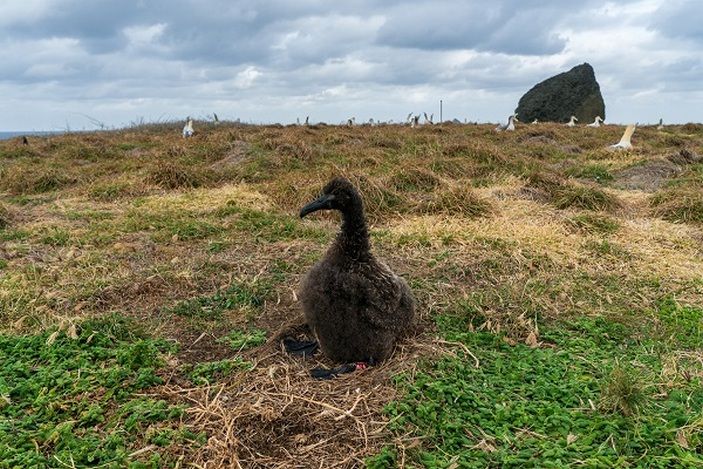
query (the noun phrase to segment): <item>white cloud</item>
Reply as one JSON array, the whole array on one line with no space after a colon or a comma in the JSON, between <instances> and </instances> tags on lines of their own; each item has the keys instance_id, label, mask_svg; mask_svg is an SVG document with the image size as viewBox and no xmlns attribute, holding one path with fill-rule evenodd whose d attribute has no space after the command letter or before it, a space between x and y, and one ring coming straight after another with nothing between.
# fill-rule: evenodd
<instances>
[{"instance_id":1,"label":"white cloud","mask_svg":"<svg viewBox=\"0 0 703 469\"><path fill-rule=\"evenodd\" d=\"M153 44L155 40L161 37L167 25L164 23L158 23L150 25L140 25L130 26L123 29L124 33L131 45L140 45Z\"/></svg>"},{"instance_id":2,"label":"white cloud","mask_svg":"<svg viewBox=\"0 0 703 469\"><path fill-rule=\"evenodd\" d=\"M87 2L79 0L5 0L0 3L0 47L4 52L0 67L0 129L53 128L71 120L71 128L81 128L81 113L115 126L140 118L158 119L215 113L223 117L266 122L289 122L303 114L316 121L339 122L353 114L359 119L403 119L408 112L436 112L439 99L444 99L444 117L484 121L501 121L514 109L520 96L537 82L586 61L593 65L606 102L609 121L655 121L662 115L667 122L701 120L703 61L702 2L698 0L641 0L558 2L539 0L420 0L412 2L356 0L335 4L318 0L249 2L242 0L125 0L121 2Z\"/></svg>"},{"instance_id":3,"label":"white cloud","mask_svg":"<svg viewBox=\"0 0 703 469\"><path fill-rule=\"evenodd\" d=\"M237 74L233 81L234 87L240 89L244 89L251 88L255 82L263 73L258 70L254 66L249 66Z\"/></svg>"}]
</instances>

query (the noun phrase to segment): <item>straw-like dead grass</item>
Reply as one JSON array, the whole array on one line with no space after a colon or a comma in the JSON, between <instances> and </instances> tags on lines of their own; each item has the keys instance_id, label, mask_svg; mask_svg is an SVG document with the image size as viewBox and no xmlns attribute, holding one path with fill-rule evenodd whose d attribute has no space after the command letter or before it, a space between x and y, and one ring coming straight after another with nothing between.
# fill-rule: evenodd
<instances>
[{"instance_id":1,"label":"straw-like dead grass","mask_svg":"<svg viewBox=\"0 0 703 469\"><path fill-rule=\"evenodd\" d=\"M11 220L11 216L10 211L5 204L1 203L0 204L0 229L4 229L10 225Z\"/></svg>"},{"instance_id":2,"label":"straw-like dead grass","mask_svg":"<svg viewBox=\"0 0 703 469\"><path fill-rule=\"evenodd\" d=\"M692 188L676 188L657 194L651 198L651 203L654 214L670 221L685 223L703 223L703 192L699 186Z\"/></svg>"},{"instance_id":3,"label":"straw-like dead grass","mask_svg":"<svg viewBox=\"0 0 703 469\"><path fill-rule=\"evenodd\" d=\"M637 151L624 154L603 149L622 134L618 127L574 132L553 124L496 135L489 126L400 127L201 126L198 137L183 142L178 125L151 126L112 133L31 139L32 153L0 158L0 220L8 221L0 231L0 315L5 333L30 332L63 322L118 311L138 318L152 334L179 343L178 359L166 366L167 385L150 391L188 406L185 426L208 437L203 446L182 442L168 451L195 467L355 467L399 436L387 430L390 418L382 408L398 395L392 377L401 372L412 377L420 363L462 348L438 342L435 318L456 321L456 331L490 331L504 336L507 343L541 347L540 329L545 322L571 317L602 315L626 322L643 319L663 295L673 293L691 303L703 301L699 282L703 260L701 219L696 217L700 136L675 134L675 165L685 168L658 181L651 194L617 182L624 169L673 153L666 137L650 129L638 130ZM307 376L315 361L303 363L282 354L276 342L247 351L244 357L256 366L250 371L238 370L208 385L194 385L184 374L184 365L230 358L237 353L216 341L231 330L253 326L272 334L299 312L295 293L302 275L322 254L338 226L336 215L321 215L300 222L297 210L316 196L330 177L347 176L361 191L370 221L374 251L408 280L418 300L424 330L381 366L322 383ZM242 305L220 295L235 283L257 298ZM604 167L615 180L599 177L597 185L578 182L601 174ZM657 173L637 175L647 185ZM0 142L0 153L14 145Z\"/></svg>"},{"instance_id":4,"label":"straw-like dead grass","mask_svg":"<svg viewBox=\"0 0 703 469\"><path fill-rule=\"evenodd\" d=\"M207 180L207 176L201 171L199 171L191 166L175 161L170 161L158 160L148 171L145 181L165 189L194 188L203 185Z\"/></svg>"},{"instance_id":5,"label":"straw-like dead grass","mask_svg":"<svg viewBox=\"0 0 703 469\"><path fill-rule=\"evenodd\" d=\"M237 373L217 385L186 388L173 384L160 389L160 395L168 395L175 401L189 403L187 426L194 432L207 432L207 444L190 455L189 462L196 467L208 468L231 467L269 468L360 467L367 456L380 450L387 436L386 429L390 419L382 413L383 406L393 399L397 392L390 379L399 372L412 373L420 358L435 353L452 353L453 345L425 340L401 344L389 361L378 367L341 376L331 381L315 381L309 375L309 370L316 365L331 366L314 360L293 360L278 349L279 343L271 342L256 354L260 357L251 371Z\"/></svg>"},{"instance_id":6,"label":"straw-like dead grass","mask_svg":"<svg viewBox=\"0 0 703 469\"><path fill-rule=\"evenodd\" d=\"M33 167L14 165L5 170L0 171L0 189L4 190L12 194L19 195L43 193L63 188L76 182L77 178L62 171L49 167Z\"/></svg>"}]
</instances>

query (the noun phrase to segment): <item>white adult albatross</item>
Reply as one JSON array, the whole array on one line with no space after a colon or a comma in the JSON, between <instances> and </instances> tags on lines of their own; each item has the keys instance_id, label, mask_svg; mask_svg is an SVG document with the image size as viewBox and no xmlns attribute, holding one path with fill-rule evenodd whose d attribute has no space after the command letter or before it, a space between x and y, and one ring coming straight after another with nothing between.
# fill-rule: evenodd
<instances>
[{"instance_id":1,"label":"white adult albatross","mask_svg":"<svg viewBox=\"0 0 703 469\"><path fill-rule=\"evenodd\" d=\"M631 124L627 126L627 127L623 135L620 140L617 144L610 145L609 148L614 149L629 149L633 148L631 142L631 138L636 128L636 124Z\"/></svg>"},{"instance_id":2,"label":"white adult albatross","mask_svg":"<svg viewBox=\"0 0 703 469\"><path fill-rule=\"evenodd\" d=\"M516 113L509 116L506 124L499 124L495 129L495 131L514 131L515 127L514 123L519 121L517 118L517 113Z\"/></svg>"},{"instance_id":3,"label":"white adult albatross","mask_svg":"<svg viewBox=\"0 0 703 469\"><path fill-rule=\"evenodd\" d=\"M571 127L575 127L578 120L575 116L572 115L569 122L565 124L566 126Z\"/></svg>"},{"instance_id":4,"label":"white adult albatross","mask_svg":"<svg viewBox=\"0 0 703 469\"><path fill-rule=\"evenodd\" d=\"M191 137L194 133L193 125L193 121L189 116L185 125L182 132L183 136L183 138L187 138Z\"/></svg>"},{"instance_id":5,"label":"white adult albatross","mask_svg":"<svg viewBox=\"0 0 703 469\"><path fill-rule=\"evenodd\" d=\"M596 116L594 122L590 124L587 124L587 127L591 127L598 128L603 121L603 120L600 116Z\"/></svg>"}]
</instances>

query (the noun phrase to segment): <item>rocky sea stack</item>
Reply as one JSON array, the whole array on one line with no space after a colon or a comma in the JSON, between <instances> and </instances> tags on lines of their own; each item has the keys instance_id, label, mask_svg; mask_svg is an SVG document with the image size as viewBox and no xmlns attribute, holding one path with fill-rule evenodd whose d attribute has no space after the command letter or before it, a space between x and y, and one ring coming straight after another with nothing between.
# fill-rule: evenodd
<instances>
[{"instance_id":1,"label":"rocky sea stack","mask_svg":"<svg viewBox=\"0 0 703 469\"><path fill-rule=\"evenodd\" d=\"M567 122L572 115L577 117L580 122L592 122L597 115L605 119L605 105L592 65L585 63L575 67L570 70L547 79L537 84L524 95L520 100L516 111L521 121L530 122L536 119L541 122Z\"/></svg>"}]
</instances>

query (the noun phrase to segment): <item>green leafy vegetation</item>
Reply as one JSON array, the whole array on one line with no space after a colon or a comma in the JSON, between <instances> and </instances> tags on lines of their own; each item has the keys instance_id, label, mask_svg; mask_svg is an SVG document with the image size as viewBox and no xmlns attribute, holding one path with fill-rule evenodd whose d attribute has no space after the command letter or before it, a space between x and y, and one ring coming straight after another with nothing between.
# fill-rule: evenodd
<instances>
[{"instance_id":1,"label":"green leafy vegetation","mask_svg":"<svg viewBox=\"0 0 703 469\"><path fill-rule=\"evenodd\" d=\"M624 130L610 125L593 132L546 123L497 134L490 125L380 126L263 126L197 122L198 138L181 138L182 121L133 126L127 129L31 138L28 146L16 139L0 141L0 453L0 467L230 467L297 466L303 460L343 466L368 458L368 467L698 467L702 456L701 364L703 284L700 242L703 134L699 125L668 126L663 133L647 126L637 129L634 153L606 150ZM366 208L374 253L412 286L424 326L385 366L324 383L309 381L304 369L263 345L300 312L295 297L300 278L322 255L338 228L339 214L323 211L301 221L297 213L333 176L346 176L360 189ZM117 311L138 319L89 320ZM136 332L136 321L149 335Z\"/></svg>"},{"instance_id":2,"label":"green leafy vegetation","mask_svg":"<svg viewBox=\"0 0 703 469\"><path fill-rule=\"evenodd\" d=\"M228 345L233 349L237 351L240 351L261 345L266 342L266 331L261 329L253 329L247 332L235 330L225 336L219 339L219 341Z\"/></svg>"},{"instance_id":3,"label":"green leafy vegetation","mask_svg":"<svg viewBox=\"0 0 703 469\"><path fill-rule=\"evenodd\" d=\"M202 219L195 214L184 211L168 210L154 213L136 206L128 212L126 219L121 229L130 232L148 231L154 233L154 239L161 242L169 240L193 240L203 239L223 231L223 227Z\"/></svg>"},{"instance_id":4,"label":"green leafy vegetation","mask_svg":"<svg viewBox=\"0 0 703 469\"><path fill-rule=\"evenodd\" d=\"M664 297L658 304L654 314L664 327L664 335L663 339L680 347L693 350L700 350L703 346L703 308L696 308L689 306L683 306L679 304L671 297Z\"/></svg>"},{"instance_id":5,"label":"green leafy vegetation","mask_svg":"<svg viewBox=\"0 0 703 469\"><path fill-rule=\"evenodd\" d=\"M165 341L147 338L138 333L128 321L118 316L110 316L36 335L0 335L0 467L92 467L101 466L160 467L168 462L159 451L151 451L135 457L129 456L147 442L155 430L169 430L173 438L196 439L179 427L184 408L163 401L134 396L163 382L157 371L163 362L162 355L173 350ZM158 446L165 447L170 444L169 439L160 438Z\"/></svg>"},{"instance_id":6,"label":"green leafy vegetation","mask_svg":"<svg viewBox=\"0 0 703 469\"><path fill-rule=\"evenodd\" d=\"M697 467L703 464L703 389L700 375L666 384L659 379L665 365L663 358L671 349L656 341L638 338L624 325L601 318L584 318L545 328L540 339L547 347L532 348L525 345L509 345L501 336L483 332L466 332L463 321L440 318L440 329L448 340L460 342L475 354L481 364L476 368L472 358L460 352L458 357L443 357L425 366L422 372L397 378L404 397L386 407L394 429L399 435L408 432L421 438L421 445L406 454L410 461L428 468L461 467L563 467L576 464L588 467ZM661 314L680 318L688 329L691 319L702 311L669 306ZM392 467L394 451L389 447L368 462L371 467Z\"/></svg>"},{"instance_id":7,"label":"green leafy vegetation","mask_svg":"<svg viewBox=\"0 0 703 469\"><path fill-rule=\"evenodd\" d=\"M237 357L233 359L227 359L218 361L198 363L189 374L191 380L196 384L207 384L212 383L223 377L229 373L236 370L246 370L250 369L252 365L248 362Z\"/></svg>"},{"instance_id":8,"label":"green leafy vegetation","mask_svg":"<svg viewBox=\"0 0 703 469\"><path fill-rule=\"evenodd\" d=\"M75 182L76 179L59 170L53 168L39 167L27 167L20 165L15 165L4 172L0 174L0 189L6 190L10 193L15 195L32 194L42 193L62 188Z\"/></svg>"}]
</instances>

